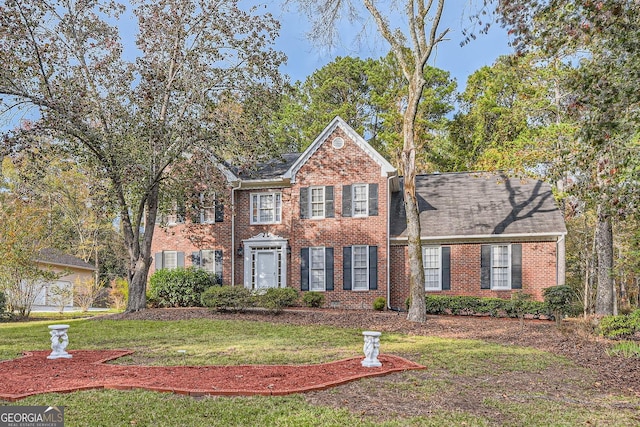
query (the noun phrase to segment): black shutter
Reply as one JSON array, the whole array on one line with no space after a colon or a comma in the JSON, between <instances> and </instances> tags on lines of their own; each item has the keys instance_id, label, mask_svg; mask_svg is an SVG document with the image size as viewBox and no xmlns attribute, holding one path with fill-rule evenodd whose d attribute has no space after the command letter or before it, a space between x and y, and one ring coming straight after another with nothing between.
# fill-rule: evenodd
<instances>
[{"instance_id":1,"label":"black shutter","mask_svg":"<svg viewBox=\"0 0 640 427\"><path fill-rule=\"evenodd\" d=\"M511 247L511 289L522 289L522 244L513 244Z\"/></svg>"},{"instance_id":2,"label":"black shutter","mask_svg":"<svg viewBox=\"0 0 640 427\"><path fill-rule=\"evenodd\" d=\"M217 222L223 222L224 220L224 205L223 203L216 200L214 203L215 203L214 221Z\"/></svg>"},{"instance_id":3,"label":"black shutter","mask_svg":"<svg viewBox=\"0 0 640 427\"><path fill-rule=\"evenodd\" d=\"M369 290L378 290L378 276L377 271L378 271L377 267L378 261L377 250L377 246L368 246L369 256Z\"/></svg>"},{"instance_id":4,"label":"black shutter","mask_svg":"<svg viewBox=\"0 0 640 427\"><path fill-rule=\"evenodd\" d=\"M300 190L300 217L301 219L305 219L310 217L309 208L309 188L307 187L301 187Z\"/></svg>"},{"instance_id":5,"label":"black shutter","mask_svg":"<svg viewBox=\"0 0 640 427\"><path fill-rule=\"evenodd\" d=\"M442 260L441 258L442 278L442 290L451 290L450 267L451 261L450 259L451 247L441 247L441 254Z\"/></svg>"},{"instance_id":6,"label":"black shutter","mask_svg":"<svg viewBox=\"0 0 640 427\"><path fill-rule=\"evenodd\" d=\"M177 267L184 267L185 265L185 256L184 252L177 252Z\"/></svg>"},{"instance_id":7,"label":"black shutter","mask_svg":"<svg viewBox=\"0 0 640 427\"><path fill-rule=\"evenodd\" d=\"M325 248L325 275L326 273L325 281L326 287L325 285L325 290L330 291L334 290L334 248Z\"/></svg>"},{"instance_id":8,"label":"black shutter","mask_svg":"<svg viewBox=\"0 0 640 427\"><path fill-rule=\"evenodd\" d=\"M352 248L349 246L343 248L343 290L352 290Z\"/></svg>"},{"instance_id":9,"label":"black shutter","mask_svg":"<svg viewBox=\"0 0 640 427\"><path fill-rule=\"evenodd\" d=\"M301 252L300 269L300 275L301 291L308 291L309 289L309 248L301 248Z\"/></svg>"},{"instance_id":10,"label":"black shutter","mask_svg":"<svg viewBox=\"0 0 640 427\"><path fill-rule=\"evenodd\" d=\"M197 268L200 267L201 267L201 252L197 251L199 252L192 252L191 259L192 266Z\"/></svg>"},{"instance_id":11,"label":"black shutter","mask_svg":"<svg viewBox=\"0 0 640 427\"><path fill-rule=\"evenodd\" d=\"M326 186L325 189L325 217L328 218L333 218L335 215L334 210L334 187L332 186Z\"/></svg>"},{"instance_id":12,"label":"black shutter","mask_svg":"<svg viewBox=\"0 0 640 427\"><path fill-rule=\"evenodd\" d=\"M378 216L378 183L373 183L368 185L369 192L368 199L368 216Z\"/></svg>"},{"instance_id":13,"label":"black shutter","mask_svg":"<svg viewBox=\"0 0 640 427\"><path fill-rule=\"evenodd\" d=\"M159 252L155 254L155 269L156 271L162 269L163 267L163 253L161 252Z\"/></svg>"},{"instance_id":14,"label":"black shutter","mask_svg":"<svg viewBox=\"0 0 640 427\"><path fill-rule=\"evenodd\" d=\"M343 185L342 196L342 217L352 217L352 189L351 185Z\"/></svg>"},{"instance_id":15,"label":"black shutter","mask_svg":"<svg viewBox=\"0 0 640 427\"><path fill-rule=\"evenodd\" d=\"M219 286L223 284L223 251L221 250L215 250L214 255L214 269L216 276L216 282Z\"/></svg>"},{"instance_id":16,"label":"black shutter","mask_svg":"<svg viewBox=\"0 0 640 427\"><path fill-rule=\"evenodd\" d=\"M481 250L481 289L491 289L491 245L482 245Z\"/></svg>"}]
</instances>

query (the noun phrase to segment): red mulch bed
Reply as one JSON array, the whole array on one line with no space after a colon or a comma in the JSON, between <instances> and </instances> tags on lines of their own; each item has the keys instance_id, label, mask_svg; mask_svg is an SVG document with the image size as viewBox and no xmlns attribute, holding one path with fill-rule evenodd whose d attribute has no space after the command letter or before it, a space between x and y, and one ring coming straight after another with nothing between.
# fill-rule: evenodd
<instances>
[{"instance_id":1,"label":"red mulch bed","mask_svg":"<svg viewBox=\"0 0 640 427\"><path fill-rule=\"evenodd\" d=\"M0 399L13 401L37 394L53 392L71 392L79 390L104 388L125 390L139 388L162 392L171 392L193 396L214 395L281 395L325 389L362 378L379 376L408 370L425 369L421 365L396 356L382 354L378 357L382 364L380 368L366 368L361 365L363 357L346 359L329 363L310 365L255 365L233 366L125 366L104 363L132 353L127 350L108 350L100 351L78 350L69 352L74 358L47 360L50 351L32 351L17 359L0 362Z\"/></svg>"}]
</instances>

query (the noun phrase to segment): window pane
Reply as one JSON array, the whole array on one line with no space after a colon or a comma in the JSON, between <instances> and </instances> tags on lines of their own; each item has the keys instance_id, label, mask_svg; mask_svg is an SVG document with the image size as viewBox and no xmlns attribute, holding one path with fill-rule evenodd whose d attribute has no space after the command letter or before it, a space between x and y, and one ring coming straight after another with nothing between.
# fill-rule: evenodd
<instances>
[{"instance_id":1,"label":"window pane","mask_svg":"<svg viewBox=\"0 0 640 427\"><path fill-rule=\"evenodd\" d=\"M353 289L358 290L364 290L368 289L368 246L353 246Z\"/></svg>"},{"instance_id":2,"label":"window pane","mask_svg":"<svg viewBox=\"0 0 640 427\"><path fill-rule=\"evenodd\" d=\"M492 288L504 288L508 289L510 286L509 261L509 246L492 246Z\"/></svg>"},{"instance_id":3,"label":"window pane","mask_svg":"<svg viewBox=\"0 0 640 427\"><path fill-rule=\"evenodd\" d=\"M435 290L440 289L441 285L440 284L440 247L423 247L423 260L425 279L425 289Z\"/></svg>"},{"instance_id":4,"label":"window pane","mask_svg":"<svg viewBox=\"0 0 640 427\"><path fill-rule=\"evenodd\" d=\"M364 184L353 185L353 209L354 215L366 216L368 213L368 185Z\"/></svg>"},{"instance_id":5,"label":"window pane","mask_svg":"<svg viewBox=\"0 0 640 427\"><path fill-rule=\"evenodd\" d=\"M324 217L325 213L324 212L324 187L318 188L311 188L311 205L312 217Z\"/></svg>"},{"instance_id":6,"label":"window pane","mask_svg":"<svg viewBox=\"0 0 640 427\"><path fill-rule=\"evenodd\" d=\"M205 270L213 273L215 269L215 255L213 250L202 250L201 253L201 267Z\"/></svg>"},{"instance_id":7,"label":"window pane","mask_svg":"<svg viewBox=\"0 0 640 427\"><path fill-rule=\"evenodd\" d=\"M325 253L324 248L310 248L310 262L311 266L310 279L310 290L325 290Z\"/></svg>"},{"instance_id":8,"label":"window pane","mask_svg":"<svg viewBox=\"0 0 640 427\"><path fill-rule=\"evenodd\" d=\"M177 268L177 252L175 251L167 251L163 252L163 267L167 269L173 269Z\"/></svg>"}]
</instances>

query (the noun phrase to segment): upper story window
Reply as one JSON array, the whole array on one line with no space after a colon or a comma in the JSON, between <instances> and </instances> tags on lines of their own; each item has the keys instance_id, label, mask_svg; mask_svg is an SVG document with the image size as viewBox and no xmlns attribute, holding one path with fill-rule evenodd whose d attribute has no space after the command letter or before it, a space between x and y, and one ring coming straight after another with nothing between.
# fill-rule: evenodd
<instances>
[{"instance_id":1,"label":"upper story window","mask_svg":"<svg viewBox=\"0 0 640 427\"><path fill-rule=\"evenodd\" d=\"M378 216L378 184L374 183L366 184L343 185L342 196L342 217L357 217Z\"/></svg>"},{"instance_id":2,"label":"upper story window","mask_svg":"<svg viewBox=\"0 0 640 427\"><path fill-rule=\"evenodd\" d=\"M281 223L282 199L281 193L255 193L251 195L251 224L268 224Z\"/></svg>"},{"instance_id":3,"label":"upper story window","mask_svg":"<svg viewBox=\"0 0 640 427\"><path fill-rule=\"evenodd\" d=\"M325 218L325 202L324 204L325 196L324 187L311 187L310 190L310 196L311 214L311 218Z\"/></svg>"},{"instance_id":4,"label":"upper story window","mask_svg":"<svg viewBox=\"0 0 640 427\"><path fill-rule=\"evenodd\" d=\"M368 184L357 184L352 186L353 198L353 217L364 216L368 216Z\"/></svg>"},{"instance_id":5,"label":"upper story window","mask_svg":"<svg viewBox=\"0 0 640 427\"><path fill-rule=\"evenodd\" d=\"M218 201L215 193L199 193L199 209L194 218L194 222L199 222L204 224L208 224L218 222L222 222L224 218L223 204Z\"/></svg>"},{"instance_id":6,"label":"upper story window","mask_svg":"<svg viewBox=\"0 0 640 427\"><path fill-rule=\"evenodd\" d=\"M334 218L334 186L315 186L313 187L300 187L300 218L304 219L313 218L311 219Z\"/></svg>"}]
</instances>

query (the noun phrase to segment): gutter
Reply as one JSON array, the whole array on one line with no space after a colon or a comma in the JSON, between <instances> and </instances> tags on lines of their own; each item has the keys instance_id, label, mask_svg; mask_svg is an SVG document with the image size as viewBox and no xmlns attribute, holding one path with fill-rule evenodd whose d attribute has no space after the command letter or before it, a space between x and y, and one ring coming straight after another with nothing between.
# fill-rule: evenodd
<instances>
[{"instance_id":1,"label":"gutter","mask_svg":"<svg viewBox=\"0 0 640 427\"><path fill-rule=\"evenodd\" d=\"M552 238L557 239L566 235L566 232L557 232L555 233L525 233L503 234L466 235L429 236L421 236L421 241L439 242L437 241L446 242L457 241L472 242L476 240L510 240L510 239L539 241L545 238ZM408 237L395 237L392 239L395 244L404 244L408 242Z\"/></svg>"},{"instance_id":2,"label":"gutter","mask_svg":"<svg viewBox=\"0 0 640 427\"><path fill-rule=\"evenodd\" d=\"M387 294L387 309L393 310L390 303L391 290L390 288L391 284L390 279L390 266L391 262L390 245L390 229L391 215L390 211L391 191L390 187L391 181L394 177L393 175L387 177L387 222L386 249L387 253L386 268Z\"/></svg>"}]
</instances>

